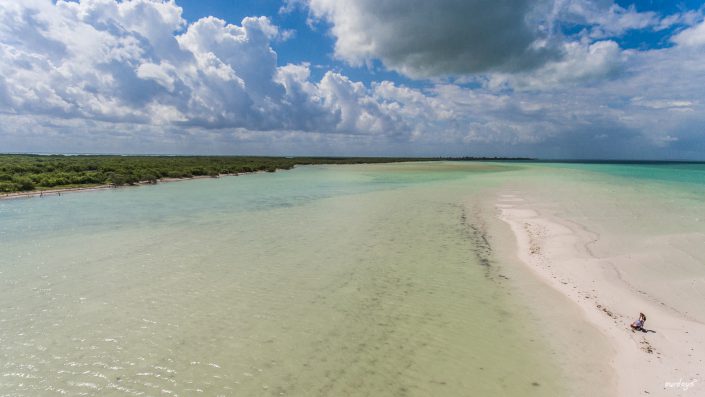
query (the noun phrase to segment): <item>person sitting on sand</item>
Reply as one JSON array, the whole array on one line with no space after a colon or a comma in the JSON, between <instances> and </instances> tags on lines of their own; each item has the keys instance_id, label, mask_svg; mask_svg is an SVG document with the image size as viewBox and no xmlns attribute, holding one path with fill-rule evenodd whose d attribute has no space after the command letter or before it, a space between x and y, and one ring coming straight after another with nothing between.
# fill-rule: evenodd
<instances>
[{"instance_id":1,"label":"person sitting on sand","mask_svg":"<svg viewBox=\"0 0 705 397\"><path fill-rule=\"evenodd\" d=\"M631 324L631 328L634 330L643 331L643 327L646 320L646 316L642 313L640 313L639 317L640 318Z\"/></svg>"}]
</instances>

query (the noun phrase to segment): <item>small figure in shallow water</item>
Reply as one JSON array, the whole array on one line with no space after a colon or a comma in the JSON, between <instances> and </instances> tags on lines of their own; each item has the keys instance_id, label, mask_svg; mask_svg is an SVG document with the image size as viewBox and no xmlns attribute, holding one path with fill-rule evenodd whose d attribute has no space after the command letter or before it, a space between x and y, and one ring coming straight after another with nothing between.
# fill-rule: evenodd
<instances>
[{"instance_id":1,"label":"small figure in shallow water","mask_svg":"<svg viewBox=\"0 0 705 397\"><path fill-rule=\"evenodd\" d=\"M640 313L639 318L639 319L632 323L631 326L632 330L644 331L643 327L646 320L646 316L642 313Z\"/></svg>"}]
</instances>

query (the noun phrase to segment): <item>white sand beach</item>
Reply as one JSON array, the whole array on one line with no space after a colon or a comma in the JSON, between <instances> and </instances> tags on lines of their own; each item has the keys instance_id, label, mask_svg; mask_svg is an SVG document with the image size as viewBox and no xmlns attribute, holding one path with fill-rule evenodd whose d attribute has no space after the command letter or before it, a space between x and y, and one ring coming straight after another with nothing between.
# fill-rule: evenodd
<instances>
[{"instance_id":1,"label":"white sand beach","mask_svg":"<svg viewBox=\"0 0 705 397\"><path fill-rule=\"evenodd\" d=\"M598 360L594 365L609 364L616 375L615 396L686 396L703 395L705 373L705 280L702 245L705 241L705 235L698 232L671 232L667 224L680 219L657 213L634 214L623 211L624 216L605 216L597 212L599 205L584 205L581 213L571 210L591 200L576 194L559 193L550 203L541 195L519 189L498 195L496 206L499 217L511 227L517 242L517 256L538 278L579 307L584 319L598 329L613 349L613 355L592 358ZM645 332L631 330L630 325L641 312L646 314ZM636 212L645 209L645 205L636 207ZM658 231L659 221L665 226Z\"/></svg>"}]
</instances>

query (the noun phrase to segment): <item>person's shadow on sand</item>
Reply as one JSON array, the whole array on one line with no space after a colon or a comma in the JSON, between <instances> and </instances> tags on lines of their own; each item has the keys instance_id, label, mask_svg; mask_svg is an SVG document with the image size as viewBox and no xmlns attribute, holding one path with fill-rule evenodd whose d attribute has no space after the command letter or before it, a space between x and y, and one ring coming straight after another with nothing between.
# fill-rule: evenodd
<instances>
[{"instance_id":1,"label":"person's shadow on sand","mask_svg":"<svg viewBox=\"0 0 705 397\"><path fill-rule=\"evenodd\" d=\"M640 330L641 332L646 333L650 333L648 332L655 333L656 333L656 331L651 329L647 329L642 327Z\"/></svg>"}]
</instances>

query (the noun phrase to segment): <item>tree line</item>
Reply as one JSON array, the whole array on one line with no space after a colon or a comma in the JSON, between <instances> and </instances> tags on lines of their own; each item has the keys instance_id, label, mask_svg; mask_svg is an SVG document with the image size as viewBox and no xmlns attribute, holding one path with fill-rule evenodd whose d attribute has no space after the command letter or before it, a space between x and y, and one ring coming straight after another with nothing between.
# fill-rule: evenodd
<instances>
[{"instance_id":1,"label":"tree line","mask_svg":"<svg viewBox=\"0 0 705 397\"><path fill-rule=\"evenodd\" d=\"M5 154L0 156L0 192L5 193L61 188L102 185L130 185L147 182L155 183L161 178L190 178L198 176L209 176L216 177L223 174L246 173L260 171L274 172L279 169L286 170L298 165L319 164L343 164L380 163L427 160L418 158L355 157L351 158L327 157L253 157L231 156L128 156L106 155L49 155Z\"/></svg>"}]
</instances>

